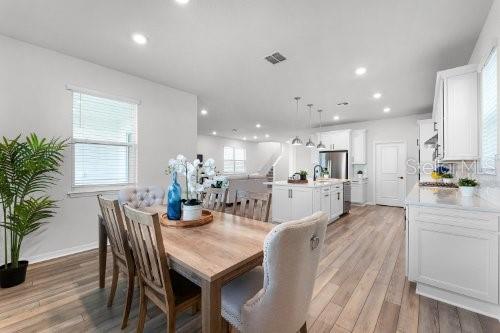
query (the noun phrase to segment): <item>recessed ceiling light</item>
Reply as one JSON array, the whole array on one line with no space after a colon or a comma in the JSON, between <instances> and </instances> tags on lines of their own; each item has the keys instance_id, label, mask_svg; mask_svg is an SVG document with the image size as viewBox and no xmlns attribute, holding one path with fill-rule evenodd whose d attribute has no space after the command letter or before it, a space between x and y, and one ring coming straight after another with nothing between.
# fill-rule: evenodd
<instances>
[{"instance_id":1,"label":"recessed ceiling light","mask_svg":"<svg viewBox=\"0 0 500 333\"><path fill-rule=\"evenodd\" d=\"M207 115L208 113L209 112L205 109L203 109L200 111L201 115Z\"/></svg>"},{"instance_id":2,"label":"recessed ceiling light","mask_svg":"<svg viewBox=\"0 0 500 333\"><path fill-rule=\"evenodd\" d=\"M217 135L217 133L218 132L214 131L213 130L212 135Z\"/></svg>"},{"instance_id":3,"label":"recessed ceiling light","mask_svg":"<svg viewBox=\"0 0 500 333\"><path fill-rule=\"evenodd\" d=\"M247 140L247 138L245 137L241 138L244 140Z\"/></svg>"},{"instance_id":4,"label":"recessed ceiling light","mask_svg":"<svg viewBox=\"0 0 500 333\"><path fill-rule=\"evenodd\" d=\"M261 124L259 123L258 122L255 126L257 127L255 128L261 128Z\"/></svg>"},{"instance_id":5,"label":"recessed ceiling light","mask_svg":"<svg viewBox=\"0 0 500 333\"><path fill-rule=\"evenodd\" d=\"M182 5L188 4L187 3L191 0L176 0L176 2Z\"/></svg>"},{"instance_id":6,"label":"recessed ceiling light","mask_svg":"<svg viewBox=\"0 0 500 333\"><path fill-rule=\"evenodd\" d=\"M131 35L132 39L136 44L143 45L147 44L148 40L147 37L142 34L138 33L135 33Z\"/></svg>"},{"instance_id":7,"label":"recessed ceiling light","mask_svg":"<svg viewBox=\"0 0 500 333\"><path fill-rule=\"evenodd\" d=\"M340 119L339 116L337 116L337 115L332 118L336 121L338 121Z\"/></svg>"},{"instance_id":8,"label":"recessed ceiling light","mask_svg":"<svg viewBox=\"0 0 500 333\"><path fill-rule=\"evenodd\" d=\"M355 70L355 74L359 76L364 75L367 71L368 70L364 67L360 67Z\"/></svg>"},{"instance_id":9,"label":"recessed ceiling light","mask_svg":"<svg viewBox=\"0 0 500 333\"><path fill-rule=\"evenodd\" d=\"M269 134L265 134L265 137L268 138L271 136Z\"/></svg>"},{"instance_id":10,"label":"recessed ceiling light","mask_svg":"<svg viewBox=\"0 0 500 333\"><path fill-rule=\"evenodd\" d=\"M385 107L383 110L383 112L387 113L391 111L391 108L389 107Z\"/></svg>"},{"instance_id":11,"label":"recessed ceiling light","mask_svg":"<svg viewBox=\"0 0 500 333\"><path fill-rule=\"evenodd\" d=\"M257 136L253 136L253 139L257 140L255 139L259 138Z\"/></svg>"},{"instance_id":12,"label":"recessed ceiling light","mask_svg":"<svg viewBox=\"0 0 500 333\"><path fill-rule=\"evenodd\" d=\"M383 95L379 92L377 92L373 94L373 98L378 99L380 99L382 96Z\"/></svg>"}]
</instances>

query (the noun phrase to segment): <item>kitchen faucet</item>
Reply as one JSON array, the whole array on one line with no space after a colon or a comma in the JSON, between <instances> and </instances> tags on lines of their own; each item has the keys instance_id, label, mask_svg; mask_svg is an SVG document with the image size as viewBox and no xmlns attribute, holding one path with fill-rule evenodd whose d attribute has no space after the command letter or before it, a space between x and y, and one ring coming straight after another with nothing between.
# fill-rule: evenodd
<instances>
[{"instance_id":1,"label":"kitchen faucet","mask_svg":"<svg viewBox=\"0 0 500 333\"><path fill-rule=\"evenodd\" d=\"M316 181L318 177L317 176L317 171L316 171L319 166L320 177L323 170L321 166L322 165L315 165L313 169L313 181Z\"/></svg>"}]
</instances>

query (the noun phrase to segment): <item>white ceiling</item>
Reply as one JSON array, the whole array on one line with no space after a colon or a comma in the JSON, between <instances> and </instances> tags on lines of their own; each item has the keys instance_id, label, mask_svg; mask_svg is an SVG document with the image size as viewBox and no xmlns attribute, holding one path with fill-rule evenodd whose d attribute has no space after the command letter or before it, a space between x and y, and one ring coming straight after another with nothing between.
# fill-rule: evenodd
<instances>
[{"instance_id":1,"label":"white ceiling","mask_svg":"<svg viewBox=\"0 0 500 333\"><path fill-rule=\"evenodd\" d=\"M0 0L0 33L9 36L197 94L199 98L199 109L206 108L209 112L207 116L199 116L198 133L208 134L215 130L222 136L237 137L259 135L259 141L266 132L273 138L289 135L294 126L295 112L294 96L302 96L300 128L309 126L305 104L310 103L325 110L324 119L333 124L333 115L339 115L341 123L428 112L432 105L435 71L466 64L493 0L192 0L182 7L173 0L50 0ZM263 59L275 51L281 52L289 60L274 66ZM148 35L149 43L142 47L131 42L130 36L134 31ZM354 71L359 65L369 68L365 77L356 77ZM378 90L383 93L381 100L374 100L371 95ZM337 102L350 102L348 107L337 107ZM393 110L388 114L381 112L386 105ZM263 125L258 131L254 126L257 122ZM232 134L233 127L238 129L238 135Z\"/></svg>"}]
</instances>

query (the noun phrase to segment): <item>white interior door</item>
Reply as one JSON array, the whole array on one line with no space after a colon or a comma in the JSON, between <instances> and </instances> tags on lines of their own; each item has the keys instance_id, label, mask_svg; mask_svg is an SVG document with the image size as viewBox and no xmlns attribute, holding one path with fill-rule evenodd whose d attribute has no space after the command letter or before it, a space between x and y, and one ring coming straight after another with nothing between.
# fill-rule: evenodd
<instances>
[{"instance_id":1,"label":"white interior door","mask_svg":"<svg viewBox=\"0 0 500 333\"><path fill-rule=\"evenodd\" d=\"M404 207L404 202L406 191L406 143L377 143L375 146L375 198L376 204Z\"/></svg>"}]
</instances>

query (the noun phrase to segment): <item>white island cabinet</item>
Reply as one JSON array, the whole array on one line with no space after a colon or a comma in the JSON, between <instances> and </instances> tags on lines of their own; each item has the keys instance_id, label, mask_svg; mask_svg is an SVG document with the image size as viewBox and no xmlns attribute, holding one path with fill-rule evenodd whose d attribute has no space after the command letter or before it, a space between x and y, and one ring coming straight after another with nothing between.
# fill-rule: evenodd
<instances>
[{"instance_id":1,"label":"white island cabinet","mask_svg":"<svg viewBox=\"0 0 500 333\"><path fill-rule=\"evenodd\" d=\"M457 189L449 189L423 188L416 186L408 196L406 205L407 211L406 245L407 257L407 275L409 280L417 283L416 293L422 295L492 317L500 319L499 290L499 241L500 207L478 197L464 198Z\"/></svg>"},{"instance_id":2,"label":"white island cabinet","mask_svg":"<svg viewBox=\"0 0 500 333\"><path fill-rule=\"evenodd\" d=\"M310 182L306 184L289 184L285 181L280 181L271 183L273 187L272 194L272 221L279 223L303 218L309 216L318 211L323 211L328 215L330 220L336 220L343 212L343 181L337 180L333 180L328 182Z\"/></svg>"}]
</instances>

